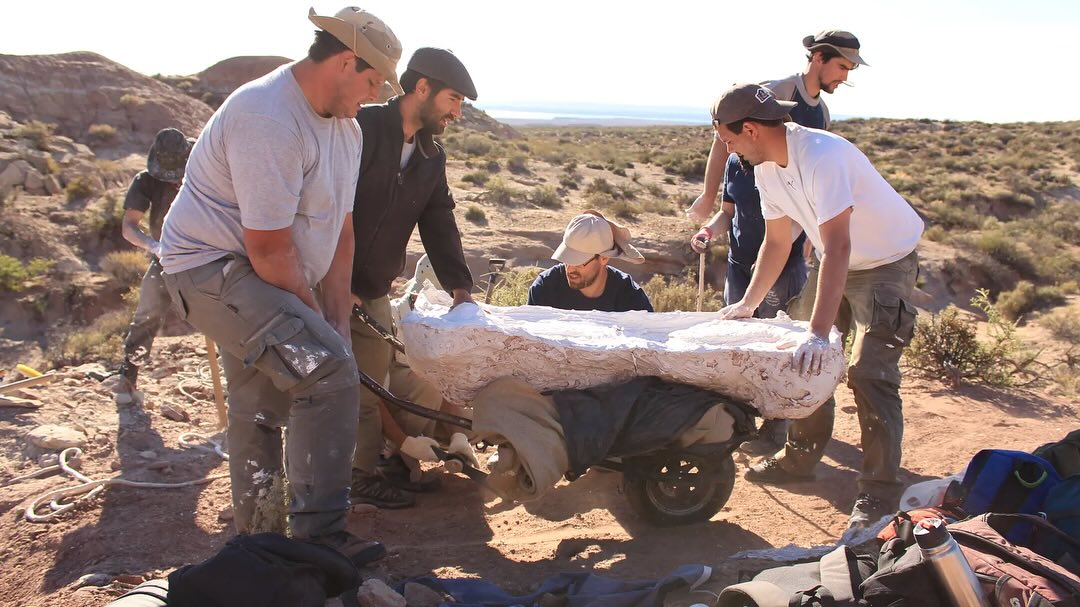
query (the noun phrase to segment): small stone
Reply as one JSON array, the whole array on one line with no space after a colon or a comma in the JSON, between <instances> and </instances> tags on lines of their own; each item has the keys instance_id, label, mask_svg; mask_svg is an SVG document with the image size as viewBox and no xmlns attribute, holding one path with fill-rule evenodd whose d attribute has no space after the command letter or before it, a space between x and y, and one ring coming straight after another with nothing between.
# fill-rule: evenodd
<instances>
[{"instance_id":1,"label":"small stone","mask_svg":"<svg viewBox=\"0 0 1080 607\"><path fill-rule=\"evenodd\" d=\"M122 468L122 464L120 460L119 459L115 459L110 462L110 469L113 471L117 471L121 469Z\"/></svg>"},{"instance_id":2,"label":"small stone","mask_svg":"<svg viewBox=\"0 0 1080 607\"><path fill-rule=\"evenodd\" d=\"M47 453L38 458L38 463L40 466L45 467L56 465L59 463L59 455L55 453Z\"/></svg>"},{"instance_id":3,"label":"small stone","mask_svg":"<svg viewBox=\"0 0 1080 607\"><path fill-rule=\"evenodd\" d=\"M156 461L147 466L147 469L155 471L159 471L167 473L172 471L172 464L167 461Z\"/></svg>"},{"instance_id":4,"label":"small stone","mask_svg":"<svg viewBox=\"0 0 1080 607\"><path fill-rule=\"evenodd\" d=\"M120 406L126 406L132 404L134 401L132 394L127 392L118 392L115 396L115 403Z\"/></svg>"},{"instance_id":5,"label":"small stone","mask_svg":"<svg viewBox=\"0 0 1080 607\"><path fill-rule=\"evenodd\" d=\"M437 607L448 600L440 593L423 584L413 582L409 582L404 585L403 594L408 607Z\"/></svg>"},{"instance_id":6,"label":"small stone","mask_svg":"<svg viewBox=\"0 0 1080 607\"><path fill-rule=\"evenodd\" d=\"M218 515L218 520L224 522L232 521L234 518L234 511L231 505L223 509Z\"/></svg>"},{"instance_id":7,"label":"small stone","mask_svg":"<svg viewBox=\"0 0 1080 607\"><path fill-rule=\"evenodd\" d=\"M123 584L132 585L138 585L144 582L145 580L143 576L135 575L120 575L115 578L115 581Z\"/></svg>"},{"instance_id":8,"label":"small stone","mask_svg":"<svg viewBox=\"0 0 1080 607\"><path fill-rule=\"evenodd\" d=\"M396 592L385 583L378 579L369 579L362 584L357 592L357 599L361 607L407 607L406 599L401 595Z\"/></svg>"},{"instance_id":9,"label":"small stone","mask_svg":"<svg viewBox=\"0 0 1080 607\"><path fill-rule=\"evenodd\" d=\"M28 440L33 444L44 449L64 449L72 447L82 447L86 441L86 435L74 429L65 426L55 425L42 425L30 431L27 436Z\"/></svg>"},{"instance_id":10,"label":"small stone","mask_svg":"<svg viewBox=\"0 0 1080 607\"><path fill-rule=\"evenodd\" d=\"M357 504L353 504L350 508L350 513L357 515L372 515L378 512L378 507L372 504L359 503Z\"/></svg>"},{"instance_id":11,"label":"small stone","mask_svg":"<svg viewBox=\"0 0 1080 607\"><path fill-rule=\"evenodd\" d=\"M155 451L150 450L147 450L139 452L139 456L145 459L156 459L157 455Z\"/></svg>"},{"instance_id":12,"label":"small stone","mask_svg":"<svg viewBox=\"0 0 1080 607\"><path fill-rule=\"evenodd\" d=\"M76 588L81 588L87 586L94 586L99 587L107 585L113 580L108 574L100 573L91 573L81 576L75 583Z\"/></svg>"},{"instance_id":13,"label":"small stone","mask_svg":"<svg viewBox=\"0 0 1080 607\"><path fill-rule=\"evenodd\" d=\"M66 386L76 386L81 384L80 380L70 377L63 379L62 383Z\"/></svg>"},{"instance_id":14,"label":"small stone","mask_svg":"<svg viewBox=\"0 0 1080 607\"><path fill-rule=\"evenodd\" d=\"M169 366L162 366L156 368L150 373L150 377L154 379L161 379L169 376L175 374L175 369Z\"/></svg>"},{"instance_id":15,"label":"small stone","mask_svg":"<svg viewBox=\"0 0 1080 607\"><path fill-rule=\"evenodd\" d=\"M189 414L184 410L177 406L170 403L162 403L159 408L163 416L171 420L181 422L188 422L190 418Z\"/></svg>"}]
</instances>

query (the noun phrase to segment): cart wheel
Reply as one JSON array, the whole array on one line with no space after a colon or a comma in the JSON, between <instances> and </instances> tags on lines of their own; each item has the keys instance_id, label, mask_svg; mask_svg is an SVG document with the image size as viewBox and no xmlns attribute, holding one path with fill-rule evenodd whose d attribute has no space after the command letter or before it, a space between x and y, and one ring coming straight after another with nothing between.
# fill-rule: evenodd
<instances>
[{"instance_id":1,"label":"cart wheel","mask_svg":"<svg viewBox=\"0 0 1080 607\"><path fill-rule=\"evenodd\" d=\"M632 462L623 476L623 490L635 512L657 526L671 526L688 524L709 520L728 500L733 489L735 478L735 466L730 454L708 458L675 452L665 456L645 458Z\"/></svg>"}]
</instances>

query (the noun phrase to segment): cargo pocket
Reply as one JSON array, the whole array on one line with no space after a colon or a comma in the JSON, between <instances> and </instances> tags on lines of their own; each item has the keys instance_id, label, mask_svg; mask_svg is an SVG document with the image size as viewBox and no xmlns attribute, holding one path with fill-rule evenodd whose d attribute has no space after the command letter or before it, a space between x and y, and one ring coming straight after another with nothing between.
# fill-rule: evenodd
<instances>
[{"instance_id":1,"label":"cargo pocket","mask_svg":"<svg viewBox=\"0 0 1080 607\"><path fill-rule=\"evenodd\" d=\"M314 337L306 328L304 320L282 310L242 344L245 353L243 363L247 366L253 365L261 371L269 375L275 386L282 390L288 390L307 379L325 362L332 357L331 351Z\"/></svg>"},{"instance_id":2,"label":"cargo pocket","mask_svg":"<svg viewBox=\"0 0 1080 607\"><path fill-rule=\"evenodd\" d=\"M915 332L916 312L912 305L898 296L875 293L872 314L872 320L866 331L858 359L851 370L852 374L864 377L887 380L899 384L900 378L898 365L903 351L909 344Z\"/></svg>"},{"instance_id":3,"label":"cargo pocket","mask_svg":"<svg viewBox=\"0 0 1080 607\"><path fill-rule=\"evenodd\" d=\"M181 320L187 320L188 314L188 309L187 304L180 293L169 280L165 280L165 285L166 291L172 303L174 311L175 311Z\"/></svg>"}]
</instances>

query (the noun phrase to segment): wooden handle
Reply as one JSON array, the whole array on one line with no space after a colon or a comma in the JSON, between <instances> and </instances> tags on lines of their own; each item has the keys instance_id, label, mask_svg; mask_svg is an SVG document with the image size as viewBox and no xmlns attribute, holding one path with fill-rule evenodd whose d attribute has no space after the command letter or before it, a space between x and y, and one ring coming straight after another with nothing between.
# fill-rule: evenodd
<instances>
[{"instance_id":1,"label":"wooden handle","mask_svg":"<svg viewBox=\"0 0 1080 607\"><path fill-rule=\"evenodd\" d=\"M223 388L218 361L218 356L215 344L212 339L206 336L207 356L210 367L213 385L218 418L218 424L219 430L225 430L228 425L228 420Z\"/></svg>"},{"instance_id":2,"label":"wooden handle","mask_svg":"<svg viewBox=\"0 0 1080 607\"><path fill-rule=\"evenodd\" d=\"M705 285L705 252L699 255L699 275L698 286L697 309L698 313L702 311Z\"/></svg>"}]
</instances>

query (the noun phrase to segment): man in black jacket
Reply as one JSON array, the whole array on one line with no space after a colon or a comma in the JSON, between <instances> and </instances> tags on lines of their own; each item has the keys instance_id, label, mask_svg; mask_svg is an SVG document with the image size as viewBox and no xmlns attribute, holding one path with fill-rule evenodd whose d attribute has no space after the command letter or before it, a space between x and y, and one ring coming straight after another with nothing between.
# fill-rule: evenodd
<instances>
[{"instance_id":1,"label":"man in black jacket","mask_svg":"<svg viewBox=\"0 0 1080 607\"><path fill-rule=\"evenodd\" d=\"M414 229L418 226L422 241L441 285L453 295L455 305L471 301L473 281L463 253L460 236L453 213L455 205L447 183L444 150L432 139L461 115L461 105L466 97L474 101L477 96L471 77L462 63L448 50L422 47L413 55L401 80L404 95L381 105L364 107L356 116L363 133L363 149L353 217L356 242L352 282L353 301L384 328L391 329L392 319L388 295L392 282L404 271L406 247ZM368 503L388 509L411 506L415 498L393 486L375 470L383 441L378 398L365 389L360 396L360 410L351 495L352 503ZM354 317L352 321L352 344L359 370L387 386L393 353L389 344Z\"/></svg>"}]
</instances>

